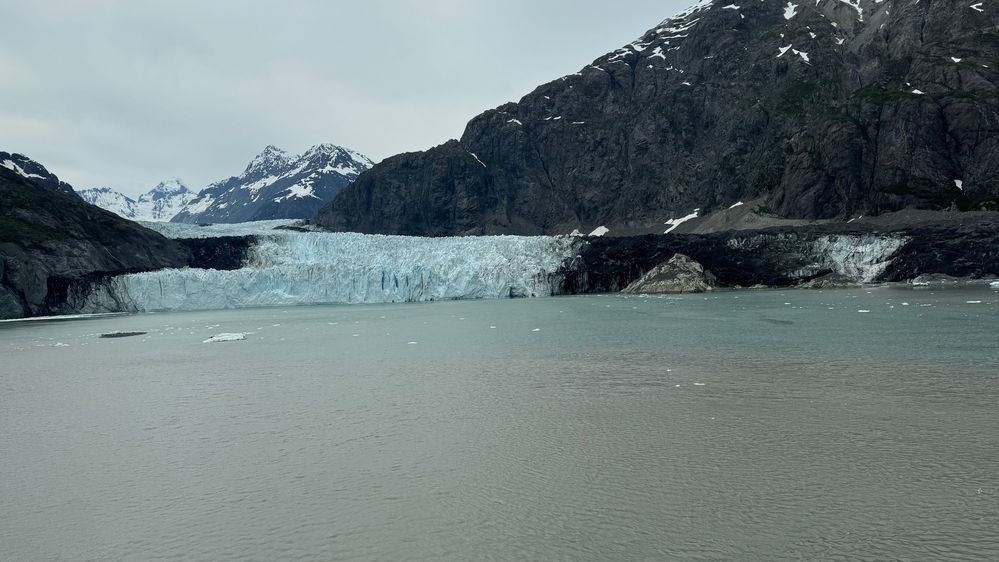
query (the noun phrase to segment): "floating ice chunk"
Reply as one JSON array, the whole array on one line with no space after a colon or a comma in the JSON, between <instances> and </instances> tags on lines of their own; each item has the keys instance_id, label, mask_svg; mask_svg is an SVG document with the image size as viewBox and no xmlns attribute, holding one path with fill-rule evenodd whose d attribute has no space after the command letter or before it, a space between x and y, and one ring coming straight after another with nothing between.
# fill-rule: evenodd
<instances>
[{"instance_id":1,"label":"floating ice chunk","mask_svg":"<svg viewBox=\"0 0 999 562\"><path fill-rule=\"evenodd\" d=\"M536 328L531 331L533 332L540 332L541 330L540 328Z\"/></svg>"},{"instance_id":2,"label":"floating ice chunk","mask_svg":"<svg viewBox=\"0 0 999 562\"><path fill-rule=\"evenodd\" d=\"M978 2L978 3L970 5L970 8L979 12L985 12L982 8L983 2Z\"/></svg>"},{"instance_id":3,"label":"floating ice chunk","mask_svg":"<svg viewBox=\"0 0 999 562\"><path fill-rule=\"evenodd\" d=\"M694 383L694 386L705 386L705 383Z\"/></svg>"},{"instance_id":4,"label":"floating ice chunk","mask_svg":"<svg viewBox=\"0 0 999 562\"><path fill-rule=\"evenodd\" d=\"M842 45L845 41L845 39L843 38L837 38L836 41L837 45Z\"/></svg>"},{"instance_id":5,"label":"floating ice chunk","mask_svg":"<svg viewBox=\"0 0 999 562\"><path fill-rule=\"evenodd\" d=\"M205 343L212 343L223 342L240 341L246 339L246 333L222 333L212 336L202 342Z\"/></svg>"},{"instance_id":6,"label":"floating ice chunk","mask_svg":"<svg viewBox=\"0 0 999 562\"><path fill-rule=\"evenodd\" d=\"M736 10L740 9L740 6L734 4L730 4L730 5L723 6L722 9L727 9Z\"/></svg>"},{"instance_id":7,"label":"floating ice chunk","mask_svg":"<svg viewBox=\"0 0 999 562\"><path fill-rule=\"evenodd\" d=\"M52 347L69 347L69 344L67 344L62 342L58 342L54 344L53 343Z\"/></svg>"},{"instance_id":8,"label":"floating ice chunk","mask_svg":"<svg viewBox=\"0 0 999 562\"><path fill-rule=\"evenodd\" d=\"M963 60L962 58L954 57L950 57L953 62L955 63L959 63Z\"/></svg>"},{"instance_id":9,"label":"floating ice chunk","mask_svg":"<svg viewBox=\"0 0 999 562\"><path fill-rule=\"evenodd\" d=\"M925 92L922 91L918 89L914 89L910 92L913 94L918 95L925 95Z\"/></svg>"},{"instance_id":10,"label":"floating ice chunk","mask_svg":"<svg viewBox=\"0 0 999 562\"><path fill-rule=\"evenodd\" d=\"M523 125L523 124L520 120L516 119L511 119L506 122L508 123L512 123L518 125Z\"/></svg>"},{"instance_id":11,"label":"floating ice chunk","mask_svg":"<svg viewBox=\"0 0 999 562\"><path fill-rule=\"evenodd\" d=\"M859 313L868 313L872 312L869 310L863 309L856 311Z\"/></svg>"},{"instance_id":12,"label":"floating ice chunk","mask_svg":"<svg viewBox=\"0 0 999 562\"><path fill-rule=\"evenodd\" d=\"M796 10L798 6L790 2L787 2L784 13L784 17L787 21L791 19L797 14Z\"/></svg>"},{"instance_id":13,"label":"floating ice chunk","mask_svg":"<svg viewBox=\"0 0 999 562\"><path fill-rule=\"evenodd\" d=\"M983 302L979 300L970 300L965 302L968 304L980 304Z\"/></svg>"},{"instance_id":14,"label":"floating ice chunk","mask_svg":"<svg viewBox=\"0 0 999 562\"><path fill-rule=\"evenodd\" d=\"M416 345L419 343L415 341L411 341L406 344L408 345Z\"/></svg>"},{"instance_id":15,"label":"floating ice chunk","mask_svg":"<svg viewBox=\"0 0 999 562\"><path fill-rule=\"evenodd\" d=\"M779 47L779 55L775 58L781 58L786 52L792 48L793 44L789 44L788 46L784 47Z\"/></svg>"},{"instance_id":16,"label":"floating ice chunk","mask_svg":"<svg viewBox=\"0 0 999 562\"><path fill-rule=\"evenodd\" d=\"M729 209L733 209L740 206L744 205L745 204L741 201L738 202L730 206Z\"/></svg>"},{"instance_id":17,"label":"floating ice chunk","mask_svg":"<svg viewBox=\"0 0 999 562\"><path fill-rule=\"evenodd\" d=\"M999 289L999 281L995 281L990 283L990 287L994 289Z\"/></svg>"},{"instance_id":18,"label":"floating ice chunk","mask_svg":"<svg viewBox=\"0 0 999 562\"><path fill-rule=\"evenodd\" d=\"M954 181L955 185L958 189L963 191L963 180L961 180L955 179Z\"/></svg>"},{"instance_id":19,"label":"floating ice chunk","mask_svg":"<svg viewBox=\"0 0 999 562\"><path fill-rule=\"evenodd\" d=\"M590 233L589 236L594 236L598 237L603 236L610 231L607 227L603 226L599 226Z\"/></svg>"},{"instance_id":20,"label":"floating ice chunk","mask_svg":"<svg viewBox=\"0 0 999 562\"><path fill-rule=\"evenodd\" d=\"M575 229L568 235L574 237L579 237L583 236L583 235L579 229Z\"/></svg>"}]
</instances>

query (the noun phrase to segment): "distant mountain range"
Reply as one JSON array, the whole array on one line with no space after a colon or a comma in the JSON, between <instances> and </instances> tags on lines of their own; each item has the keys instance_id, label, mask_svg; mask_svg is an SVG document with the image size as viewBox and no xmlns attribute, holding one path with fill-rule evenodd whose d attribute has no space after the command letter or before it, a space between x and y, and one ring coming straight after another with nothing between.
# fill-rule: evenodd
<instances>
[{"instance_id":1,"label":"distant mountain range","mask_svg":"<svg viewBox=\"0 0 999 562\"><path fill-rule=\"evenodd\" d=\"M112 189L105 187L82 190L78 193L85 201L115 213L122 217L132 220L162 222L169 221L198 196L189 190L178 177L159 184L151 190L135 199L131 198Z\"/></svg>"},{"instance_id":2,"label":"distant mountain range","mask_svg":"<svg viewBox=\"0 0 999 562\"><path fill-rule=\"evenodd\" d=\"M318 214L316 224L335 230L410 235L586 233L605 225L613 235L666 231L681 217L703 216L747 202L769 217L800 220L846 220L905 209L974 211L999 207L999 4L977 1L791 0L709 0L657 25L632 42L602 56L579 71L538 87L518 102L503 105L471 119L461 138L426 151L389 157L364 174Z\"/></svg>"},{"instance_id":3,"label":"distant mountain range","mask_svg":"<svg viewBox=\"0 0 999 562\"><path fill-rule=\"evenodd\" d=\"M107 187L82 190L78 193L87 201L129 219L144 221L168 221L190 223L233 223L259 220L311 218L326 203L373 164L367 157L353 150L331 144L319 144L299 156L292 156L275 146L268 146L252 160L241 174L209 185L199 193L194 193L177 178L161 183L147 193L133 199Z\"/></svg>"}]
</instances>

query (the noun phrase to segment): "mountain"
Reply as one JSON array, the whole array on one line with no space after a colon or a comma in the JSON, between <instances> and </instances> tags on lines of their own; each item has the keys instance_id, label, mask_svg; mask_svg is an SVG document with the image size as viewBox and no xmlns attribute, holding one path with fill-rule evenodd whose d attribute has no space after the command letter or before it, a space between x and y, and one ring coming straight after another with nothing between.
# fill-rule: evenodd
<instances>
[{"instance_id":1,"label":"mountain","mask_svg":"<svg viewBox=\"0 0 999 562\"><path fill-rule=\"evenodd\" d=\"M135 220L154 221L169 221L180 212L190 203L197 198L197 194L189 190L179 178L174 178L160 183L148 192L139 196L136 202L137 211Z\"/></svg>"},{"instance_id":2,"label":"mountain","mask_svg":"<svg viewBox=\"0 0 999 562\"><path fill-rule=\"evenodd\" d=\"M70 185L62 181L39 163L21 154L0 151L0 167L5 168L24 178L28 179L32 184L49 191L73 196L77 194Z\"/></svg>"},{"instance_id":3,"label":"mountain","mask_svg":"<svg viewBox=\"0 0 999 562\"><path fill-rule=\"evenodd\" d=\"M209 185L174 218L173 222L198 223L228 223L287 218L312 218L321 206L333 198L362 172L374 165L367 157L349 149L330 144L319 144L299 156L294 157L273 146L268 146L252 160L242 174Z\"/></svg>"},{"instance_id":4,"label":"mountain","mask_svg":"<svg viewBox=\"0 0 999 562\"><path fill-rule=\"evenodd\" d=\"M82 190L77 193L86 201L131 220L161 222L169 221L198 196L189 190L178 177L159 183L159 184L148 192L134 199L107 187Z\"/></svg>"},{"instance_id":5,"label":"mountain","mask_svg":"<svg viewBox=\"0 0 999 562\"><path fill-rule=\"evenodd\" d=\"M188 263L188 252L183 246L137 224L83 201L71 188L38 164L23 156L0 153L0 289L0 318L6 318L65 312L67 303L80 293L85 293L90 284L101 278L122 273L183 266Z\"/></svg>"},{"instance_id":6,"label":"mountain","mask_svg":"<svg viewBox=\"0 0 999 562\"><path fill-rule=\"evenodd\" d=\"M136 215L136 201L125 195L108 187L100 187L82 190L77 192L80 197L87 202L114 213L121 217L134 220Z\"/></svg>"},{"instance_id":7,"label":"mountain","mask_svg":"<svg viewBox=\"0 0 999 562\"><path fill-rule=\"evenodd\" d=\"M389 158L362 175L316 215L317 224L333 230L419 235L588 232L604 224L614 232L663 232L666 222L751 201L761 213L792 219L843 219L904 209L991 209L999 205L999 23L995 4L946 0L819 0L815 2L715 0L702 3L656 26L632 43L603 56L578 72L543 85L520 100L480 114L469 122L461 138L429 150Z\"/></svg>"}]
</instances>

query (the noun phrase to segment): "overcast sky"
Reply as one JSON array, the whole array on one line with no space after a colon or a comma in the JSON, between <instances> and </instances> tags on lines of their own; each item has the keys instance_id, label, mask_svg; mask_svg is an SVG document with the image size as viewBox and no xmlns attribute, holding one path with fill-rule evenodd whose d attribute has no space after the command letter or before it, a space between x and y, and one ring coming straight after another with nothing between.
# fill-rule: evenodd
<instances>
[{"instance_id":1,"label":"overcast sky","mask_svg":"<svg viewBox=\"0 0 999 562\"><path fill-rule=\"evenodd\" d=\"M376 160L402 152L425 149L460 135L466 122L481 111L518 99L538 85L577 70L604 53L628 43L689 4L690 0L363 0L269 0L0 0L0 150L26 153L78 188L109 186L135 196L168 177L179 176L193 189L237 173L268 143L297 154L315 143L331 142L356 149Z\"/></svg>"}]
</instances>

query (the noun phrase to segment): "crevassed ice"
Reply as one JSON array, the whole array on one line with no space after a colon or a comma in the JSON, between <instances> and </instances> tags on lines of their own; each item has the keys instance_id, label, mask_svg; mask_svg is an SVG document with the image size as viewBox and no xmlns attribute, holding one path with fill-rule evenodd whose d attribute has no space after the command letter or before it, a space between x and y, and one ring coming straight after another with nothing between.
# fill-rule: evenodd
<instances>
[{"instance_id":1,"label":"crevassed ice","mask_svg":"<svg viewBox=\"0 0 999 562\"><path fill-rule=\"evenodd\" d=\"M815 264L809 273L814 273L827 268L860 282L867 283L875 281L890 265L894 256L908 241L908 237L869 235L831 235L821 237L812 243L812 249L819 262Z\"/></svg>"},{"instance_id":2,"label":"crevassed ice","mask_svg":"<svg viewBox=\"0 0 999 562\"><path fill-rule=\"evenodd\" d=\"M433 238L310 232L272 231L261 234L258 229L259 242L251 251L247 267L232 271L176 269L119 276L112 281L111 291L118 304L134 311L175 310L204 310L259 306L282 306L302 304L406 302L453 299L477 299L551 295L556 290L563 264L577 253L580 241L569 237L522 237L516 236ZM240 229L228 227L217 232L250 232L252 225Z\"/></svg>"}]
</instances>

